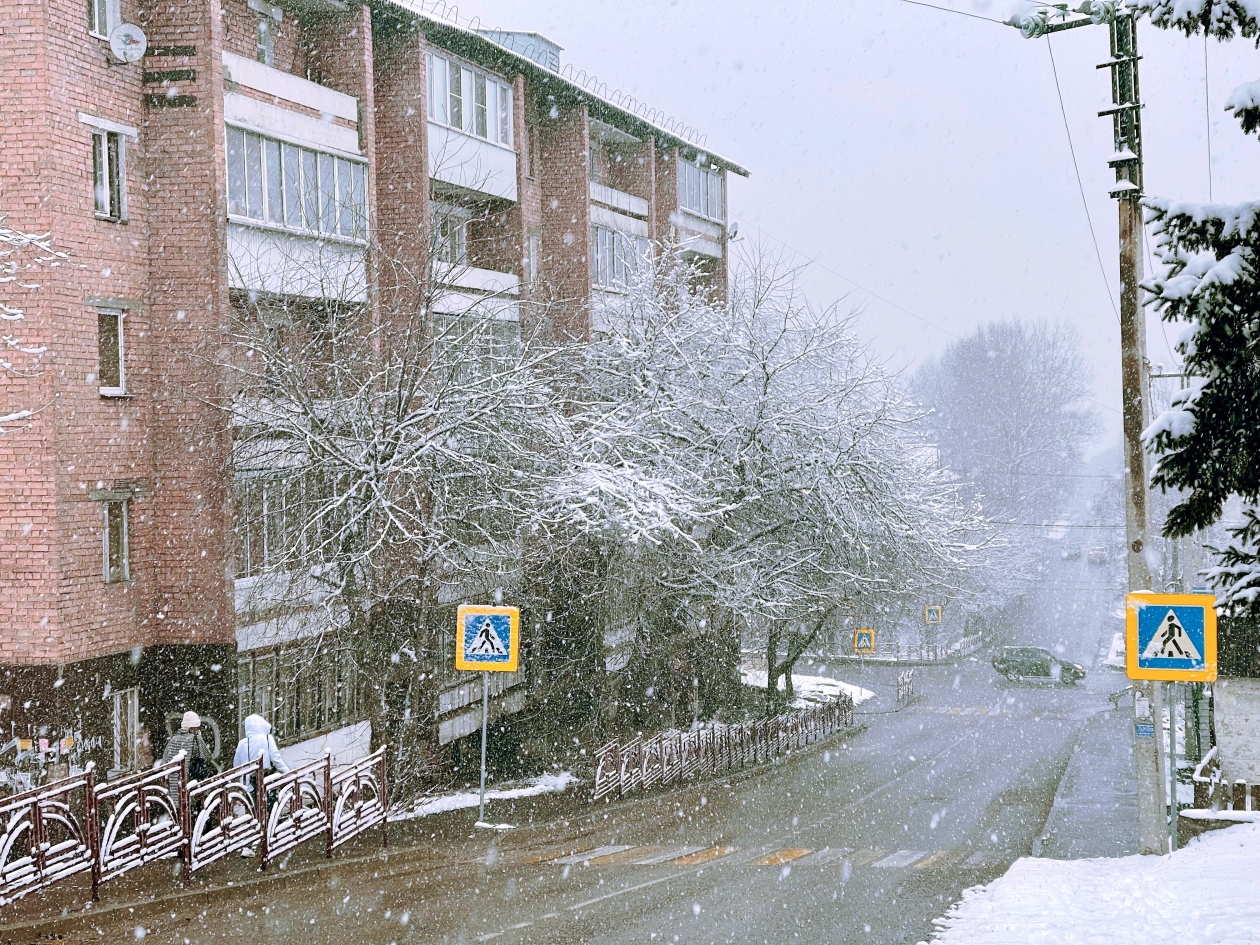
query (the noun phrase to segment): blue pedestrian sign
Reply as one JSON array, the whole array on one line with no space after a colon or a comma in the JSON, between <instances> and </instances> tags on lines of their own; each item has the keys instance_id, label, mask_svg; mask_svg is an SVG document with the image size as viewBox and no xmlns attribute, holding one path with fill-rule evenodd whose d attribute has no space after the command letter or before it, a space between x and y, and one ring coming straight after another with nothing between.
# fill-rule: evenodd
<instances>
[{"instance_id":1,"label":"blue pedestrian sign","mask_svg":"<svg viewBox=\"0 0 1260 945\"><path fill-rule=\"evenodd\" d=\"M1214 595L1167 595L1140 593L1127 595L1126 604L1126 668L1129 679L1172 681L1213 681L1217 673L1217 643L1215 601Z\"/></svg>"},{"instance_id":2,"label":"blue pedestrian sign","mask_svg":"<svg viewBox=\"0 0 1260 945\"><path fill-rule=\"evenodd\" d=\"M875 652L875 631L872 629L855 629L853 640L853 649L855 653L862 654L870 654Z\"/></svg>"},{"instance_id":3,"label":"blue pedestrian sign","mask_svg":"<svg viewBox=\"0 0 1260 945\"><path fill-rule=\"evenodd\" d=\"M471 605L465 604L458 607L456 642L456 668L462 670L499 671L516 671L518 667L520 634L519 629L519 609L514 607Z\"/></svg>"}]
</instances>

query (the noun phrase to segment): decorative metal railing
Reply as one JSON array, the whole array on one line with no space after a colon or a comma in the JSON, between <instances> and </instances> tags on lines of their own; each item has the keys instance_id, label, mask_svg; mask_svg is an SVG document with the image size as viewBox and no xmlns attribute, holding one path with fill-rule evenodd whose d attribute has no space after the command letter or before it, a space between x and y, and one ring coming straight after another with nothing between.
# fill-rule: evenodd
<instances>
[{"instance_id":1,"label":"decorative metal railing","mask_svg":"<svg viewBox=\"0 0 1260 945\"><path fill-rule=\"evenodd\" d=\"M387 843L388 796L384 746L370 756L346 766L334 767L329 755L287 773L265 777L261 760L224 771L198 782L189 782L183 754L169 763L107 783L95 781L94 769L0 801L0 907L84 871L91 874L93 900L98 898L100 884L154 860L178 856L183 860L183 879L234 852L257 846L261 867L314 837L325 837L325 853L377 825Z\"/></svg>"},{"instance_id":2,"label":"decorative metal railing","mask_svg":"<svg viewBox=\"0 0 1260 945\"><path fill-rule=\"evenodd\" d=\"M841 727L853 725L853 700L845 694L833 702L784 713L765 720L757 720L731 725L716 723L706 728L690 732L670 731L644 739L636 737L628 742L611 741L596 750L594 800L614 794L624 796L636 790L646 791L658 785L669 785L697 774L706 775L768 761L790 747L798 748L831 734Z\"/></svg>"},{"instance_id":3,"label":"decorative metal railing","mask_svg":"<svg viewBox=\"0 0 1260 945\"><path fill-rule=\"evenodd\" d=\"M896 703L898 708L909 704L914 698L914 669L908 669L898 674L897 681Z\"/></svg>"},{"instance_id":4,"label":"decorative metal railing","mask_svg":"<svg viewBox=\"0 0 1260 945\"><path fill-rule=\"evenodd\" d=\"M0 901L0 906L7 905L31 891L46 887L82 872L94 871L96 862L94 855L95 844L90 832L95 822L91 812L95 774L90 766L82 773L0 801Z\"/></svg>"}]
</instances>

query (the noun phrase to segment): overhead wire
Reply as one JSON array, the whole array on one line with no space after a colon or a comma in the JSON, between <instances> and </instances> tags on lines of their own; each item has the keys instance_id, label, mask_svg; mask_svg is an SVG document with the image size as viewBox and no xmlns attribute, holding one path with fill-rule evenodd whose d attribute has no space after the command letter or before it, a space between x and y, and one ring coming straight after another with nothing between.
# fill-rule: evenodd
<instances>
[{"instance_id":1,"label":"overhead wire","mask_svg":"<svg viewBox=\"0 0 1260 945\"><path fill-rule=\"evenodd\" d=\"M1121 322L1119 314L1106 272L1089 208L1070 131L1063 95L1049 35L1046 35L1046 41L1065 129L1076 177L1092 240L1109 301L1113 310L1117 323Z\"/></svg>"}]
</instances>

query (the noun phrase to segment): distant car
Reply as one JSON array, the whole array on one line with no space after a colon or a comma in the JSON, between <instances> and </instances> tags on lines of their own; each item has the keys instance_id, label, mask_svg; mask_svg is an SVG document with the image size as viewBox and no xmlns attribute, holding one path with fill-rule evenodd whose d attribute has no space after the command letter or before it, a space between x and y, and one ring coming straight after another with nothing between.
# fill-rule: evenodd
<instances>
[{"instance_id":1,"label":"distant car","mask_svg":"<svg viewBox=\"0 0 1260 945\"><path fill-rule=\"evenodd\" d=\"M1082 548L1078 545L1073 545L1066 548L1060 553L1063 560L1076 560L1082 558Z\"/></svg>"},{"instance_id":2,"label":"distant car","mask_svg":"<svg viewBox=\"0 0 1260 945\"><path fill-rule=\"evenodd\" d=\"M993 658L992 663L996 671L1012 680L1048 680L1061 682L1065 684L1075 684L1086 676L1085 668L1079 664L1058 658L1045 648L1035 647L1013 647L1007 646Z\"/></svg>"},{"instance_id":3,"label":"distant car","mask_svg":"<svg viewBox=\"0 0 1260 945\"><path fill-rule=\"evenodd\" d=\"M1108 559L1107 549L1103 546L1095 546L1090 548L1088 555L1088 561L1092 564L1105 564Z\"/></svg>"}]
</instances>

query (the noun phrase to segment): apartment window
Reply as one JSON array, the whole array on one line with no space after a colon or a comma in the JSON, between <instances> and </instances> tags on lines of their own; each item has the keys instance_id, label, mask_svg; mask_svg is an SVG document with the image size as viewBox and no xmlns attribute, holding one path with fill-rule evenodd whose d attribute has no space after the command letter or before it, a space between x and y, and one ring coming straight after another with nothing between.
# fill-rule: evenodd
<instances>
[{"instance_id":1,"label":"apartment window","mask_svg":"<svg viewBox=\"0 0 1260 945\"><path fill-rule=\"evenodd\" d=\"M366 165L338 156L305 148L239 129L228 127L227 132L228 186L229 216L303 233L336 236L361 242L366 241Z\"/></svg>"},{"instance_id":2,"label":"apartment window","mask_svg":"<svg viewBox=\"0 0 1260 945\"><path fill-rule=\"evenodd\" d=\"M490 74L447 57L430 52L426 60L428 83L428 114L431 121L507 147L512 147L512 92L510 86Z\"/></svg>"},{"instance_id":3,"label":"apartment window","mask_svg":"<svg viewBox=\"0 0 1260 945\"><path fill-rule=\"evenodd\" d=\"M129 580L129 566L128 501L122 498L104 501L104 538L103 542L104 560L104 578L107 583L117 583Z\"/></svg>"},{"instance_id":4,"label":"apartment window","mask_svg":"<svg viewBox=\"0 0 1260 945\"><path fill-rule=\"evenodd\" d=\"M133 770L138 767L138 751L140 735L138 689L133 687L112 692L113 712L113 769L117 772Z\"/></svg>"},{"instance_id":5,"label":"apartment window","mask_svg":"<svg viewBox=\"0 0 1260 945\"><path fill-rule=\"evenodd\" d=\"M628 284L632 276L648 258L650 247L647 240L622 233L609 227L593 226L591 230L591 275L593 284L608 287L622 287Z\"/></svg>"},{"instance_id":6,"label":"apartment window","mask_svg":"<svg viewBox=\"0 0 1260 945\"><path fill-rule=\"evenodd\" d=\"M434 257L438 262L453 266L461 266L467 264L467 252L469 219L467 214L457 207L436 207L436 215Z\"/></svg>"},{"instance_id":7,"label":"apartment window","mask_svg":"<svg viewBox=\"0 0 1260 945\"><path fill-rule=\"evenodd\" d=\"M125 214L124 191L124 139L120 132L97 130L92 132L93 150L94 209L97 218L115 221L123 220Z\"/></svg>"},{"instance_id":8,"label":"apartment window","mask_svg":"<svg viewBox=\"0 0 1260 945\"><path fill-rule=\"evenodd\" d=\"M256 576L267 571L283 567L305 558L305 541L308 536L308 518L315 510L307 501L310 485L304 476L280 476L268 474L238 476L235 482L236 500L236 578Z\"/></svg>"},{"instance_id":9,"label":"apartment window","mask_svg":"<svg viewBox=\"0 0 1260 945\"><path fill-rule=\"evenodd\" d=\"M117 0L87 0L87 9L88 29L91 34L101 38L108 38L110 32L120 21L119 10Z\"/></svg>"},{"instance_id":10,"label":"apartment window","mask_svg":"<svg viewBox=\"0 0 1260 945\"><path fill-rule=\"evenodd\" d=\"M681 206L701 216L718 221L725 219L722 171L680 159L679 166L679 198Z\"/></svg>"},{"instance_id":11,"label":"apartment window","mask_svg":"<svg viewBox=\"0 0 1260 945\"><path fill-rule=\"evenodd\" d=\"M124 334L124 310L103 308L98 310L98 378L100 394L118 396L126 393Z\"/></svg>"},{"instance_id":12,"label":"apartment window","mask_svg":"<svg viewBox=\"0 0 1260 945\"><path fill-rule=\"evenodd\" d=\"M537 280L541 248L541 237L538 231L530 231L527 238L526 273L526 281L532 283Z\"/></svg>"},{"instance_id":13,"label":"apartment window","mask_svg":"<svg viewBox=\"0 0 1260 945\"><path fill-rule=\"evenodd\" d=\"M274 40L275 22L269 14L258 14L256 22L256 57L257 61L269 66L274 66Z\"/></svg>"},{"instance_id":14,"label":"apartment window","mask_svg":"<svg viewBox=\"0 0 1260 945\"><path fill-rule=\"evenodd\" d=\"M292 742L356 721L359 702L359 675L352 651L322 645L318 647L304 646L243 653L238 658L238 684L241 721L250 713L256 712L273 721L276 737L285 742Z\"/></svg>"}]
</instances>

